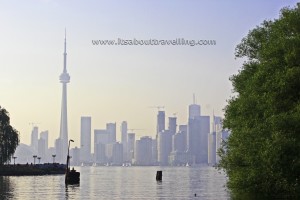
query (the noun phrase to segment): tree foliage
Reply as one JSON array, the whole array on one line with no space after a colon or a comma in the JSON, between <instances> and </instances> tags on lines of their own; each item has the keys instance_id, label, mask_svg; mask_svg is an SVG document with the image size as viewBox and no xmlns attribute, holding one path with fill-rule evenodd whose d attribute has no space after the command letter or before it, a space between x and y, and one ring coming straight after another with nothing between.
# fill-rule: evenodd
<instances>
[{"instance_id":1,"label":"tree foliage","mask_svg":"<svg viewBox=\"0 0 300 200\"><path fill-rule=\"evenodd\" d=\"M229 100L225 110L224 128L231 130L231 134L225 145L226 151L220 151L221 157L220 167L225 169L229 177L228 186L232 191L253 192L258 192L266 194L300 194L300 3L294 8L282 8L279 19L271 21L264 21L261 25L250 31L236 48L236 58L247 58L239 73L231 77L235 95Z\"/></svg>"},{"instance_id":2,"label":"tree foliage","mask_svg":"<svg viewBox=\"0 0 300 200\"><path fill-rule=\"evenodd\" d=\"M10 124L10 118L8 113L5 109L0 107L0 165L1 165L11 160L11 158L13 155L19 143L19 136L18 131L13 128Z\"/></svg>"}]
</instances>

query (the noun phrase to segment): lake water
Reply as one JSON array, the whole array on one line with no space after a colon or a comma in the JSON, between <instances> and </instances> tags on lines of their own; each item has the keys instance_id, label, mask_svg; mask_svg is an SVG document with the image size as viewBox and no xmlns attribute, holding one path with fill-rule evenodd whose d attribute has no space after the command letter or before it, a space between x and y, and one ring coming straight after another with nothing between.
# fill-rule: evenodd
<instances>
[{"instance_id":1,"label":"lake water","mask_svg":"<svg viewBox=\"0 0 300 200\"><path fill-rule=\"evenodd\" d=\"M204 167L75 167L75 169L81 172L81 180L79 185L65 186L64 181L64 175L38 176L4 177L0 177L0 199L20 199L24 200L28 199L121 199L216 199L220 200L225 199L230 199L230 196L225 187L226 181L226 175L212 167ZM157 170L163 170L163 177L161 182L157 182L155 178Z\"/></svg>"}]
</instances>

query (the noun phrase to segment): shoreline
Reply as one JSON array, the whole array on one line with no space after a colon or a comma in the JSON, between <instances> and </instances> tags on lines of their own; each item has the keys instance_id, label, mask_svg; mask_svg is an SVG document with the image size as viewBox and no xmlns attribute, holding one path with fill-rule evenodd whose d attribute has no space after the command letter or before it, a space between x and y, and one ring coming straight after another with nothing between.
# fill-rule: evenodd
<instances>
[{"instance_id":1,"label":"shoreline","mask_svg":"<svg viewBox=\"0 0 300 200\"><path fill-rule=\"evenodd\" d=\"M53 163L46 163L44 164L34 164L36 165L30 164L26 164L6 165L0 165L0 176L27 176L44 175L48 175L65 174L66 165L65 164Z\"/></svg>"}]
</instances>

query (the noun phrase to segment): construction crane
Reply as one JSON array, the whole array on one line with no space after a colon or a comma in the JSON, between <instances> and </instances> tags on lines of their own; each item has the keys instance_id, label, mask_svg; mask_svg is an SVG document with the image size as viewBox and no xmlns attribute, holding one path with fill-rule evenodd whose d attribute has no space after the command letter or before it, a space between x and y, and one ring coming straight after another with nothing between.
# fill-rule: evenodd
<instances>
[{"instance_id":1,"label":"construction crane","mask_svg":"<svg viewBox=\"0 0 300 200\"><path fill-rule=\"evenodd\" d=\"M30 126L31 124L32 128L37 125L42 123L30 122L29 123Z\"/></svg>"},{"instance_id":2,"label":"construction crane","mask_svg":"<svg viewBox=\"0 0 300 200\"><path fill-rule=\"evenodd\" d=\"M149 108L157 108L159 112L160 109L164 109L166 107L164 106L149 106Z\"/></svg>"},{"instance_id":3,"label":"construction crane","mask_svg":"<svg viewBox=\"0 0 300 200\"><path fill-rule=\"evenodd\" d=\"M137 130L147 130L145 129L126 129L130 132Z\"/></svg>"}]
</instances>

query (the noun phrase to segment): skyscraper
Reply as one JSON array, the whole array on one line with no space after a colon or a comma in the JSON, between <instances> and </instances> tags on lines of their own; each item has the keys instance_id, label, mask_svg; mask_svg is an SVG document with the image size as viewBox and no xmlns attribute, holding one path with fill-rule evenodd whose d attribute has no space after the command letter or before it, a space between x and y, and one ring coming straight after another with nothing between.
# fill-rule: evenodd
<instances>
[{"instance_id":1,"label":"skyscraper","mask_svg":"<svg viewBox=\"0 0 300 200\"><path fill-rule=\"evenodd\" d=\"M165 166L168 165L169 162L168 158L172 150L172 135L169 130L165 130L163 131L158 133L157 146L158 157L158 161L161 166Z\"/></svg>"},{"instance_id":2,"label":"skyscraper","mask_svg":"<svg viewBox=\"0 0 300 200\"><path fill-rule=\"evenodd\" d=\"M173 151L181 152L185 152L187 149L187 131L181 131L172 136L172 151L175 152Z\"/></svg>"},{"instance_id":3,"label":"skyscraper","mask_svg":"<svg viewBox=\"0 0 300 200\"><path fill-rule=\"evenodd\" d=\"M81 136L80 145L81 143L80 150L80 161L84 162L88 162L90 161L91 149L91 117L81 117Z\"/></svg>"},{"instance_id":4,"label":"skyscraper","mask_svg":"<svg viewBox=\"0 0 300 200\"><path fill-rule=\"evenodd\" d=\"M106 150L105 146L110 143L110 136L106 129L95 129L94 132L94 153L95 161L96 163L100 163L102 164L107 163L106 154Z\"/></svg>"},{"instance_id":5,"label":"skyscraper","mask_svg":"<svg viewBox=\"0 0 300 200\"><path fill-rule=\"evenodd\" d=\"M214 131L210 133L208 137L208 164L211 165L215 165L216 163L216 152L217 154L216 149L216 132Z\"/></svg>"},{"instance_id":6,"label":"skyscraper","mask_svg":"<svg viewBox=\"0 0 300 200\"><path fill-rule=\"evenodd\" d=\"M127 145L127 122L125 121L123 121L121 125L121 142L123 146L123 157L124 161L127 161L128 157L126 156L128 155L127 150L128 152Z\"/></svg>"},{"instance_id":7,"label":"skyscraper","mask_svg":"<svg viewBox=\"0 0 300 200\"><path fill-rule=\"evenodd\" d=\"M62 146L63 148L62 142L63 141L59 138L55 140L55 154L56 156L55 161L59 163L61 162L65 162L63 155Z\"/></svg>"},{"instance_id":8,"label":"skyscraper","mask_svg":"<svg viewBox=\"0 0 300 200\"><path fill-rule=\"evenodd\" d=\"M40 133L40 138L38 142L38 155L43 158L41 159L44 161L46 161L49 155L48 154L48 131L44 131Z\"/></svg>"},{"instance_id":9,"label":"skyscraper","mask_svg":"<svg viewBox=\"0 0 300 200\"><path fill-rule=\"evenodd\" d=\"M45 150L47 153L48 149L48 137L49 133L47 129L46 131L42 131L40 134L40 138L44 139L45 141Z\"/></svg>"},{"instance_id":10,"label":"skyscraper","mask_svg":"<svg viewBox=\"0 0 300 200\"><path fill-rule=\"evenodd\" d=\"M31 146L33 150L33 153L36 154L37 154L38 150L38 127L34 126L36 127L33 127L31 135Z\"/></svg>"},{"instance_id":11,"label":"skyscraper","mask_svg":"<svg viewBox=\"0 0 300 200\"><path fill-rule=\"evenodd\" d=\"M134 157L135 143L135 133L128 133L128 152L129 162L131 162Z\"/></svg>"},{"instance_id":12,"label":"skyscraper","mask_svg":"<svg viewBox=\"0 0 300 200\"><path fill-rule=\"evenodd\" d=\"M189 119L192 119L201 115L201 109L200 105L196 104L195 95L193 95L193 104L189 105Z\"/></svg>"},{"instance_id":13,"label":"skyscraper","mask_svg":"<svg viewBox=\"0 0 300 200\"><path fill-rule=\"evenodd\" d=\"M110 143L115 143L116 141L116 123L107 123L106 125L106 129L109 134L110 138Z\"/></svg>"},{"instance_id":14,"label":"skyscraper","mask_svg":"<svg viewBox=\"0 0 300 200\"><path fill-rule=\"evenodd\" d=\"M73 158L69 161L71 161L71 165L76 165L76 166L80 165L80 148L76 147L71 149L70 150L70 154L72 157Z\"/></svg>"},{"instance_id":15,"label":"skyscraper","mask_svg":"<svg viewBox=\"0 0 300 200\"><path fill-rule=\"evenodd\" d=\"M191 154L195 156L196 165L197 164L203 163L207 164L208 160L208 135L210 132L210 121L209 116L199 116L191 119L190 117L188 124L188 150Z\"/></svg>"},{"instance_id":16,"label":"skyscraper","mask_svg":"<svg viewBox=\"0 0 300 200\"><path fill-rule=\"evenodd\" d=\"M188 130L188 125L179 125L179 132L187 132Z\"/></svg>"},{"instance_id":17,"label":"skyscraper","mask_svg":"<svg viewBox=\"0 0 300 200\"><path fill-rule=\"evenodd\" d=\"M195 104L191 104L190 106L189 104L189 118L191 118L191 119L196 117L199 116L200 116L201 112L201 110L200 105Z\"/></svg>"},{"instance_id":18,"label":"skyscraper","mask_svg":"<svg viewBox=\"0 0 300 200\"><path fill-rule=\"evenodd\" d=\"M161 133L164 129L165 131L165 112L163 111L158 111L157 120L157 135L160 131Z\"/></svg>"},{"instance_id":19,"label":"skyscraper","mask_svg":"<svg viewBox=\"0 0 300 200\"><path fill-rule=\"evenodd\" d=\"M188 129L187 140L188 152L194 156L195 156L195 160L196 164L204 163L207 164L208 160L208 135L210 132L210 120L209 116L201 116L201 112L200 105L195 104L195 95L194 97L193 104L189 105L189 110Z\"/></svg>"},{"instance_id":20,"label":"skyscraper","mask_svg":"<svg viewBox=\"0 0 300 200\"><path fill-rule=\"evenodd\" d=\"M143 136L145 137L141 137L140 140L136 140L135 151L135 164L138 165L151 165L153 160L152 159L152 141L151 137L147 136Z\"/></svg>"},{"instance_id":21,"label":"skyscraper","mask_svg":"<svg viewBox=\"0 0 300 200\"><path fill-rule=\"evenodd\" d=\"M157 146L157 140L158 136L157 134L156 138L152 139L152 160L153 164L157 164L157 155L158 157L157 153L158 155Z\"/></svg>"},{"instance_id":22,"label":"skyscraper","mask_svg":"<svg viewBox=\"0 0 300 200\"><path fill-rule=\"evenodd\" d=\"M46 149L45 151L46 141L42 138L41 137L38 141L38 151L37 155L44 161L46 161Z\"/></svg>"},{"instance_id":23,"label":"skyscraper","mask_svg":"<svg viewBox=\"0 0 300 200\"><path fill-rule=\"evenodd\" d=\"M169 117L169 124L168 128L171 134L174 135L177 131L177 122L176 124L177 118L175 117Z\"/></svg>"},{"instance_id":24,"label":"skyscraper","mask_svg":"<svg viewBox=\"0 0 300 200\"><path fill-rule=\"evenodd\" d=\"M118 142L114 142L116 143L111 143L106 145L105 147L106 155L108 162L112 165L122 165L123 161L123 145Z\"/></svg>"},{"instance_id":25,"label":"skyscraper","mask_svg":"<svg viewBox=\"0 0 300 200\"><path fill-rule=\"evenodd\" d=\"M153 159L154 163L158 162L158 137L159 133L165 130L165 112L163 111L158 111L157 118L157 130L156 137L153 144Z\"/></svg>"},{"instance_id":26,"label":"skyscraper","mask_svg":"<svg viewBox=\"0 0 300 200\"><path fill-rule=\"evenodd\" d=\"M63 71L59 78L61 83L62 83L62 95L61 114L60 130L60 134L59 138L61 141L61 146L60 148L62 152L61 155L62 155L62 159L66 158L68 145L68 129L67 110L67 83L71 82L70 81L70 77L67 71L67 62L66 43L66 33L65 31L64 48L64 52L63 54L64 56Z\"/></svg>"}]
</instances>

